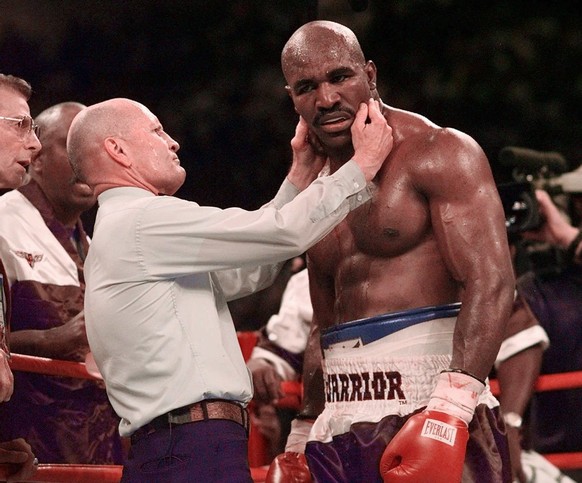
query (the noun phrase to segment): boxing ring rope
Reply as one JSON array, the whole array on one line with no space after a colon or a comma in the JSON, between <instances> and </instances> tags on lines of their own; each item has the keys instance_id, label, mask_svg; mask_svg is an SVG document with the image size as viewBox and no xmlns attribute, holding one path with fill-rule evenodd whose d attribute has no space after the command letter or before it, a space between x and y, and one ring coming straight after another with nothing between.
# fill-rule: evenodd
<instances>
[{"instance_id":1,"label":"boxing ring rope","mask_svg":"<svg viewBox=\"0 0 582 483\"><path fill-rule=\"evenodd\" d=\"M117 483L121 480L122 466L116 465L96 465L40 464L36 472L31 479L21 480L25 482L60 483L74 482L93 483ZM0 481L6 481L7 476L6 465L0 465Z\"/></svg>"},{"instance_id":2,"label":"boxing ring rope","mask_svg":"<svg viewBox=\"0 0 582 483\"><path fill-rule=\"evenodd\" d=\"M85 483L120 483L122 472L122 465L57 464L41 464L32 478L24 482L47 483L76 483L81 481ZM32 372L46 375L70 377L97 380L101 380L100 376L89 371L86 363L59 360L13 353L11 357L10 364L12 371ZM262 440L257 430L253 431L251 423L251 432L249 436L249 463L251 467L251 476L255 483L264 483L268 467L264 465L252 465L253 461L261 461L255 457L251 457L251 448L256 448L259 456L266 454L266 442ZM300 400L298 396L291 394L282 399L289 407L298 407ZM0 464L0 481L6 481L9 466ZM257 340L244 335L239 338L242 348L245 340ZM248 347L242 351L248 353L244 360L251 356ZM297 389L292 387L291 392Z\"/></svg>"},{"instance_id":3,"label":"boxing ring rope","mask_svg":"<svg viewBox=\"0 0 582 483\"><path fill-rule=\"evenodd\" d=\"M73 362L19 354L12 354L10 362L11 369L14 371L32 372L46 375L61 376L86 379L100 380L100 377L90 374L87 369L85 363Z\"/></svg>"},{"instance_id":4,"label":"boxing ring rope","mask_svg":"<svg viewBox=\"0 0 582 483\"><path fill-rule=\"evenodd\" d=\"M535 392L539 392L559 390L572 389L582 387L582 371L573 371L571 372L552 374L540 375L536 381L534 388ZM499 385L497 380L490 380L491 391L494 395L498 396L500 392Z\"/></svg>"},{"instance_id":5,"label":"boxing ring rope","mask_svg":"<svg viewBox=\"0 0 582 483\"><path fill-rule=\"evenodd\" d=\"M82 481L86 483L117 483L121 480L122 465L79 465L57 464L40 464L36 473L28 482L57 482L62 483ZM102 378L87 369L87 364L18 354L12 354L10 365L13 371L33 372L48 375L98 380ZM249 463L251 467L251 475L255 483L264 482L268 463L265 439L257 430L253 430L252 420L249 438ZM582 387L582 370L564 373L539 376L534 387L536 392L572 389ZM298 409L302 395L302 385L298 382L285 381L281 385L286 396L279 401L278 406L283 408ZM582 468L582 452L575 453L559 453L542 455L560 469L573 469ZM256 332L239 332L239 340L245 361L249 358L257 339ZM7 465L0 465L0 481L6 481ZM494 394L499 395L499 386L497 380L490 380L491 388Z\"/></svg>"},{"instance_id":6,"label":"boxing ring rope","mask_svg":"<svg viewBox=\"0 0 582 483\"><path fill-rule=\"evenodd\" d=\"M534 385L534 392L540 392L573 389L582 387L582 371L572 371L570 372L540 375L537 379ZM582 452L572 452L568 453L559 453L543 454L543 456L551 462L555 466L561 469L569 470L582 468ZM493 379L490 383L492 393L497 397L500 393L498 381Z\"/></svg>"},{"instance_id":7,"label":"boxing ring rope","mask_svg":"<svg viewBox=\"0 0 582 483\"><path fill-rule=\"evenodd\" d=\"M38 468L32 479L24 481L29 482L58 483L83 481L83 483L117 483L121 480L122 466L118 465L91 465L69 464L39 464ZM88 372L87 368L85 363L80 363L19 354L12 354L10 362L11 369L15 371L32 372L46 375L72 377L76 378L98 380L102 378ZM6 481L8 473L6 465L0 465L0 481Z\"/></svg>"}]
</instances>

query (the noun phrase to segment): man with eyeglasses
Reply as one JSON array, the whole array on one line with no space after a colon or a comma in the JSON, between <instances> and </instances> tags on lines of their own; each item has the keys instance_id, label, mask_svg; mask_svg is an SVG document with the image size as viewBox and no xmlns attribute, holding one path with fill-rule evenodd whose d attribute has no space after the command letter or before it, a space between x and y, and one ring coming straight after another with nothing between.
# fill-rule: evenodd
<instances>
[{"instance_id":1,"label":"man with eyeglasses","mask_svg":"<svg viewBox=\"0 0 582 483\"><path fill-rule=\"evenodd\" d=\"M41 145L36 135L35 125L31 117L28 102L32 92L31 87L28 82L15 76L0 74L0 188L7 189L19 188L26 178L26 170L34 153L40 150ZM0 275L2 279L0 294L1 309L0 314L0 401L8 401L13 394L13 376L8 362L10 357L7 341L8 324L10 313L10 294L3 266L0 259ZM21 438L0 443L0 464L11 464L7 481L23 481L34 473L37 462L29 444Z\"/></svg>"},{"instance_id":2,"label":"man with eyeglasses","mask_svg":"<svg viewBox=\"0 0 582 483\"><path fill-rule=\"evenodd\" d=\"M81 219L82 214L94 206L96 199L92 189L73 175L66 151L66 138L72 119L87 106L76 102L63 102L45 109L34 118L40 127L41 150L33 156L28 171L30 180L27 184L0 197L0 253L11 288L12 308L10 347L14 353L79 362L84 362L89 351L83 309L85 285L84 280L84 261L90 244ZM122 460L122 446L117 430L118 420L108 400L103 383L99 381L55 377L32 373L15 373L15 387L11 400L0 407L0 440L22 436L34 447L36 456L42 462L66 464L120 464Z\"/></svg>"},{"instance_id":3,"label":"man with eyeglasses","mask_svg":"<svg viewBox=\"0 0 582 483\"><path fill-rule=\"evenodd\" d=\"M0 116L0 120L12 122L16 124L18 130L22 135L22 137L29 135L32 130L38 139L40 128L34 121L31 116L25 115L27 116L12 117Z\"/></svg>"}]
</instances>

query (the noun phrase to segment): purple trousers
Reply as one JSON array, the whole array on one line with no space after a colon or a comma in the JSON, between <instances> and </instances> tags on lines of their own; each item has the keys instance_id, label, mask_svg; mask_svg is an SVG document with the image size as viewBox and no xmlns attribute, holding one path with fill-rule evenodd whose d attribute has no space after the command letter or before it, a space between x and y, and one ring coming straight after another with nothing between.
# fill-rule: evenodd
<instances>
[{"instance_id":1,"label":"purple trousers","mask_svg":"<svg viewBox=\"0 0 582 483\"><path fill-rule=\"evenodd\" d=\"M181 483L204 482L252 483L248 460L248 437L243 427L234 422L226 420L208 420L187 424L177 425L156 431L132 443L128 456L123 468L121 483Z\"/></svg>"}]
</instances>

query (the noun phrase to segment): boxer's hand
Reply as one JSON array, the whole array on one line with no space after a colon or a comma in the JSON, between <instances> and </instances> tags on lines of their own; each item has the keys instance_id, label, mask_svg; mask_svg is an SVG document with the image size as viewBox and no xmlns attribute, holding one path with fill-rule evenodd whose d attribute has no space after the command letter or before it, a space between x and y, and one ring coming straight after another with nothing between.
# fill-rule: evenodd
<instances>
[{"instance_id":1,"label":"boxer's hand","mask_svg":"<svg viewBox=\"0 0 582 483\"><path fill-rule=\"evenodd\" d=\"M462 419L437 411L426 410L411 417L388 445L380 460L380 473L384 482L435 483L451 483L460 482L462 473L467 441L469 437L467 425Z\"/></svg>"},{"instance_id":2,"label":"boxer's hand","mask_svg":"<svg viewBox=\"0 0 582 483\"><path fill-rule=\"evenodd\" d=\"M411 417L388 445L380 461L380 471L384 481L440 483L460 482L462 473L467 442L469 437L468 426L473 417L479 396L485 387L485 384L467 373L451 370L440 373L426 410Z\"/></svg>"},{"instance_id":3,"label":"boxer's hand","mask_svg":"<svg viewBox=\"0 0 582 483\"><path fill-rule=\"evenodd\" d=\"M313 482L304 453L286 452L275 457L270 466L266 476L265 483L309 483Z\"/></svg>"},{"instance_id":4,"label":"boxer's hand","mask_svg":"<svg viewBox=\"0 0 582 483\"><path fill-rule=\"evenodd\" d=\"M251 421L253 424L253 428L257 430L268 442L269 446L274 446L278 445L281 438L281 422L277 414L275 406L268 404L255 404L251 407L254 409L250 412Z\"/></svg>"},{"instance_id":5,"label":"boxer's hand","mask_svg":"<svg viewBox=\"0 0 582 483\"><path fill-rule=\"evenodd\" d=\"M351 126L352 142L354 149L353 159L358 164L368 182L377 174L393 147L392 129L388 124L380 109L380 103L370 98L368 104L362 103L357 111L355 119Z\"/></svg>"}]
</instances>

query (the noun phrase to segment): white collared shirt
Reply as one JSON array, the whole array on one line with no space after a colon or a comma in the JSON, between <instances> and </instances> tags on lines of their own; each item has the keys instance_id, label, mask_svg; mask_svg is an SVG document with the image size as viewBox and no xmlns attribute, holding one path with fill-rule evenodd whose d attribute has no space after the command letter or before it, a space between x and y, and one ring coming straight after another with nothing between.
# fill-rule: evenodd
<instances>
[{"instance_id":1,"label":"white collared shirt","mask_svg":"<svg viewBox=\"0 0 582 483\"><path fill-rule=\"evenodd\" d=\"M164 412L205 399L219 398L237 401L246 406L252 396L252 383L241 352L227 302L261 289L271 284L285 260L301 254L333 229L353 207L361 205L371 197L362 173L354 161L350 161L333 175L319 178L307 189L300 193L286 180L273 201L256 211L207 207L173 197L157 196L143 189L130 187L109 189L100 195L91 248L85 263L86 292L85 311L87 334L95 360L104 378L111 403L121 419L120 434L126 436Z\"/></svg>"}]
</instances>

